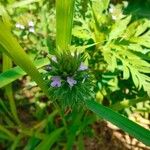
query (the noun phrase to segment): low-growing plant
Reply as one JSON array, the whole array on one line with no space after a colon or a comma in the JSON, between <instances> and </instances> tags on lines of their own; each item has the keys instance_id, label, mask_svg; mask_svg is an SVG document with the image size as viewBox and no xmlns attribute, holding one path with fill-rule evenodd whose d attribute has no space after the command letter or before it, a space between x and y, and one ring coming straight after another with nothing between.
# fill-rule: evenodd
<instances>
[{"instance_id":1,"label":"low-growing plant","mask_svg":"<svg viewBox=\"0 0 150 150\"><path fill-rule=\"evenodd\" d=\"M117 126L146 145L150 147L150 131L127 118L124 109L135 105L140 102L144 102L149 100L150 90L150 69L149 58L150 47L149 43L150 39L149 28L149 19L135 19L130 15L122 13L125 6L127 7L126 3L113 6L109 0L102 0L101 2L97 0L83 1L85 0L56 0L56 31L49 28L51 22L47 19L50 17L48 11L50 7L52 11L51 3L44 0L28 0L6 4L6 8L0 5L0 51L3 55L1 57L3 61L3 69L0 75L0 86L5 92L0 99L0 132L0 141L5 149L45 150L54 149L72 149L77 140L76 146L80 149L84 149L84 136L93 135L90 125L96 121L103 118ZM12 15L13 9L16 8L20 11L29 4L31 5L31 11L35 11L35 8L43 6L38 15L41 13L41 24L36 28L33 21L25 22L16 24L17 29L12 28L13 24L10 20L8 13ZM22 98L19 104L13 95L15 92L12 85L14 81L22 77L27 74L31 77L25 88L32 89L36 87L36 92L33 93L33 97L27 101ZM20 113L27 113L27 117L24 122ZM22 37L20 45L15 36ZM51 18L54 24L55 13L53 13L53 17ZM25 110L18 111L22 105ZM27 48L26 53L22 47ZM15 16L13 21L18 19ZM29 46L33 47L33 52ZM18 66L13 67L13 63ZM118 113L122 110L122 114ZM42 25L42 32L40 27ZM95 116L101 117L99 119Z\"/></svg>"}]
</instances>

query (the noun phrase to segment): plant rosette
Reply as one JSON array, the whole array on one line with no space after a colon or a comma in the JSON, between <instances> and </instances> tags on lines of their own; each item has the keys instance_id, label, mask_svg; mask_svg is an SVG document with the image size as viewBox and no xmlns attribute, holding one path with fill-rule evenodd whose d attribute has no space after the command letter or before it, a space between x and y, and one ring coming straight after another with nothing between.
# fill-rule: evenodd
<instances>
[{"instance_id":1,"label":"plant rosette","mask_svg":"<svg viewBox=\"0 0 150 150\"><path fill-rule=\"evenodd\" d=\"M53 100L58 100L61 104L63 107L70 106L72 107L76 104L84 104L84 102L92 96L92 87L93 87L89 69L87 65L85 65L84 60L85 62L85 58L83 54L79 54L76 52L72 55L69 51L58 54L50 58L50 64L48 68L47 76L49 81L48 84L50 96Z\"/></svg>"}]
</instances>

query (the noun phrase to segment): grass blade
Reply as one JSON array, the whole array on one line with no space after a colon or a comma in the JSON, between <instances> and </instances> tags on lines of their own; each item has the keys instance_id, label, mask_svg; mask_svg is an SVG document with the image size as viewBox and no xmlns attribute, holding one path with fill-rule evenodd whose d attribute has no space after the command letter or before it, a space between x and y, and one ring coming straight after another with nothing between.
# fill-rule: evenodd
<instances>
[{"instance_id":1,"label":"grass blade","mask_svg":"<svg viewBox=\"0 0 150 150\"><path fill-rule=\"evenodd\" d=\"M9 136L11 140L13 140L17 137L16 136L4 127L1 125L0 126L0 131L4 133Z\"/></svg>"},{"instance_id":2,"label":"grass blade","mask_svg":"<svg viewBox=\"0 0 150 150\"><path fill-rule=\"evenodd\" d=\"M0 74L0 82L1 80L0 84L0 88L1 88L16 80L21 77L27 74L26 72L22 70L19 66L12 68ZM47 59L42 59L35 61L34 65L35 65L37 69L38 69L44 66L49 64L49 60Z\"/></svg>"},{"instance_id":3,"label":"grass blade","mask_svg":"<svg viewBox=\"0 0 150 150\"><path fill-rule=\"evenodd\" d=\"M16 123L20 124L20 122L19 118L17 114L16 106L13 95L12 85L10 84L5 87L5 92L7 97L9 101L10 108L15 121L16 121ZM12 67L12 62L8 56L4 54L3 55L3 71L6 71Z\"/></svg>"},{"instance_id":4,"label":"grass blade","mask_svg":"<svg viewBox=\"0 0 150 150\"><path fill-rule=\"evenodd\" d=\"M150 131L144 128L132 121L110 109L96 102L91 100L90 102L90 100L86 102L88 108L99 116L104 118L105 119L109 121L123 130L128 133L132 136L136 138L140 141L144 143L145 145L150 146Z\"/></svg>"},{"instance_id":5,"label":"grass blade","mask_svg":"<svg viewBox=\"0 0 150 150\"><path fill-rule=\"evenodd\" d=\"M84 145L84 141L82 133L78 138L78 150L85 150Z\"/></svg>"},{"instance_id":6,"label":"grass blade","mask_svg":"<svg viewBox=\"0 0 150 150\"><path fill-rule=\"evenodd\" d=\"M49 135L45 136L45 139L34 149L37 150L50 150L52 145L56 142L59 138L58 138L60 135L64 130L64 128L60 128L54 131Z\"/></svg>"},{"instance_id":7,"label":"grass blade","mask_svg":"<svg viewBox=\"0 0 150 150\"><path fill-rule=\"evenodd\" d=\"M15 139L13 143L10 148L10 150L16 150L18 145L19 145L19 143L23 137L23 135L19 134Z\"/></svg>"}]
</instances>

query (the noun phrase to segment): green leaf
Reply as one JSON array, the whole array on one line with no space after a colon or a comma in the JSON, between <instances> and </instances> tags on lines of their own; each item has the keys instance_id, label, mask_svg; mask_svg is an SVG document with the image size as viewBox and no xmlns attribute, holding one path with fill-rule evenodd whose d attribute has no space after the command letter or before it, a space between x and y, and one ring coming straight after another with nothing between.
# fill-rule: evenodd
<instances>
[{"instance_id":1,"label":"green leaf","mask_svg":"<svg viewBox=\"0 0 150 150\"><path fill-rule=\"evenodd\" d=\"M0 132L0 141L1 139L4 140L8 140L9 142L10 139L11 138L2 132Z\"/></svg>"},{"instance_id":2,"label":"green leaf","mask_svg":"<svg viewBox=\"0 0 150 150\"><path fill-rule=\"evenodd\" d=\"M97 0L92 0L92 5L94 12L94 14L95 12L97 16L98 14L98 18L102 15L105 10L107 10L110 2L110 0L99 0L101 1Z\"/></svg>"},{"instance_id":3,"label":"green leaf","mask_svg":"<svg viewBox=\"0 0 150 150\"><path fill-rule=\"evenodd\" d=\"M131 19L131 16L129 16L121 20L116 21L116 22L112 27L111 31L109 35L108 42L108 44L111 40L116 39L120 37L121 37L121 36L124 32L127 27L127 26L129 23Z\"/></svg>"},{"instance_id":4,"label":"green leaf","mask_svg":"<svg viewBox=\"0 0 150 150\"><path fill-rule=\"evenodd\" d=\"M144 46L150 48L150 29L149 31L150 24L149 26L150 22L148 19L140 19L142 20L138 20L132 23L131 24L126 31L128 32L125 33L125 37L126 39L129 38L128 40L131 42L136 43L139 45ZM131 35L129 37L127 33L130 31L134 32L133 31L135 32ZM131 26L133 26L132 30L131 31Z\"/></svg>"},{"instance_id":5,"label":"green leaf","mask_svg":"<svg viewBox=\"0 0 150 150\"><path fill-rule=\"evenodd\" d=\"M10 30L12 25L11 26L10 19L10 18L3 6L2 7L0 3L0 16L2 16L0 19L2 19L3 22L7 29L8 30Z\"/></svg>"},{"instance_id":6,"label":"green leaf","mask_svg":"<svg viewBox=\"0 0 150 150\"><path fill-rule=\"evenodd\" d=\"M107 120L109 121L123 130L132 136L136 138L140 141L144 143L145 145L150 146L150 131L146 129L132 121L116 112L98 103L93 100L94 101L90 100L85 102L87 103L86 104L88 108L89 109L95 113L100 117L102 117Z\"/></svg>"},{"instance_id":7,"label":"green leaf","mask_svg":"<svg viewBox=\"0 0 150 150\"><path fill-rule=\"evenodd\" d=\"M26 75L26 71L25 73L21 68L17 66L17 67L12 68L7 71L4 72L0 74L0 82L1 80L0 84L0 88L1 88L16 80L21 77L25 75ZM41 59L34 62L36 63L34 63L37 68L37 69L49 64L49 60L45 58L46 59Z\"/></svg>"},{"instance_id":8,"label":"green leaf","mask_svg":"<svg viewBox=\"0 0 150 150\"><path fill-rule=\"evenodd\" d=\"M10 150L16 150L18 145L19 145L19 143L21 140L23 136L24 135L19 134L15 139L12 145L11 146Z\"/></svg>"},{"instance_id":9,"label":"green leaf","mask_svg":"<svg viewBox=\"0 0 150 150\"><path fill-rule=\"evenodd\" d=\"M25 7L29 6L29 4L41 1L43 0L23 0L19 2L16 2L7 6L8 9L15 8L17 8L20 7L18 8Z\"/></svg>"},{"instance_id":10,"label":"green leaf","mask_svg":"<svg viewBox=\"0 0 150 150\"><path fill-rule=\"evenodd\" d=\"M111 48L109 51L109 48L104 48L108 51L106 52L110 54L112 53L122 62L123 66L120 68L123 72L124 79L130 78L129 77L130 74L132 77L132 79L136 87L140 90L142 87L149 95L150 87L150 77L148 75L150 72L150 66L149 62L143 59L144 58L142 54L142 57L140 54L138 55L133 51L128 49L125 45L121 45L111 44ZM108 62L109 66L111 66L108 61L112 59L110 58L105 60ZM105 51L103 53L105 56ZM119 66L116 67L119 68Z\"/></svg>"},{"instance_id":11,"label":"green leaf","mask_svg":"<svg viewBox=\"0 0 150 150\"><path fill-rule=\"evenodd\" d=\"M34 135L30 138L29 138L28 142L24 148L24 150L33 150L39 142L39 139L35 138Z\"/></svg>"},{"instance_id":12,"label":"green leaf","mask_svg":"<svg viewBox=\"0 0 150 150\"><path fill-rule=\"evenodd\" d=\"M136 35L136 37L139 36L147 30L148 27L149 29L150 25L149 26L150 22L150 21L146 19L142 20L144 19L140 20L139 21L139 25L136 29L135 37Z\"/></svg>"},{"instance_id":13,"label":"green leaf","mask_svg":"<svg viewBox=\"0 0 150 150\"><path fill-rule=\"evenodd\" d=\"M110 2L110 0L102 0L103 2L102 1L103 5L104 10L107 10Z\"/></svg>"},{"instance_id":14,"label":"green leaf","mask_svg":"<svg viewBox=\"0 0 150 150\"><path fill-rule=\"evenodd\" d=\"M130 77L130 73L129 68L125 65L123 65L123 79L128 79Z\"/></svg>"},{"instance_id":15,"label":"green leaf","mask_svg":"<svg viewBox=\"0 0 150 150\"><path fill-rule=\"evenodd\" d=\"M0 112L3 111L5 113L7 113L7 116L11 117L11 114L4 102L0 97Z\"/></svg>"},{"instance_id":16,"label":"green leaf","mask_svg":"<svg viewBox=\"0 0 150 150\"><path fill-rule=\"evenodd\" d=\"M54 131L49 135L45 136L44 140L34 149L36 150L50 150L52 146L59 138L59 137L64 130L64 128L60 128Z\"/></svg>"}]
</instances>

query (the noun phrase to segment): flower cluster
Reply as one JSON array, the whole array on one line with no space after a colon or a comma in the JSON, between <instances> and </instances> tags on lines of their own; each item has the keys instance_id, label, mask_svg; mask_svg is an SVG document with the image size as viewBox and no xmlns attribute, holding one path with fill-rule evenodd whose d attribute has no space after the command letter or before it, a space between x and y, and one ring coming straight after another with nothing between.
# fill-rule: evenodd
<instances>
[{"instance_id":1,"label":"flower cluster","mask_svg":"<svg viewBox=\"0 0 150 150\"><path fill-rule=\"evenodd\" d=\"M63 79L61 79L61 76L54 76L50 79L52 80L51 85L51 87L61 87L61 84L63 83L61 83ZM66 82L67 82L70 88L71 88L75 85L77 84L77 80L73 79L75 78L71 76L67 76L66 78ZM88 67L83 64L83 61L78 69L78 71L84 71L88 69ZM84 80L86 78L85 76Z\"/></svg>"},{"instance_id":2,"label":"flower cluster","mask_svg":"<svg viewBox=\"0 0 150 150\"><path fill-rule=\"evenodd\" d=\"M77 52L73 55L69 52L68 52L61 54L57 54L56 56L52 56L50 59L50 65L48 70L49 70L47 74L48 74L50 80L48 84L51 97L55 100L60 100L64 106L69 105L71 106L75 104L76 103L83 102L87 99L86 98L90 96L92 87L91 80L89 74L89 70L88 66L84 64L85 58L82 54L78 54Z\"/></svg>"},{"instance_id":3,"label":"flower cluster","mask_svg":"<svg viewBox=\"0 0 150 150\"><path fill-rule=\"evenodd\" d=\"M114 20L119 20L125 17L125 15L124 15L122 10L124 9L122 8L126 8L128 6L128 2L123 2L123 5L116 5L116 6L112 4L110 4L109 13L110 13L112 17L112 20L116 21Z\"/></svg>"},{"instance_id":4,"label":"flower cluster","mask_svg":"<svg viewBox=\"0 0 150 150\"><path fill-rule=\"evenodd\" d=\"M34 26L34 22L30 20L28 23L28 25L26 26L20 23L16 23L16 28L21 30L25 30L27 28L30 33L34 33L35 31Z\"/></svg>"}]
</instances>

